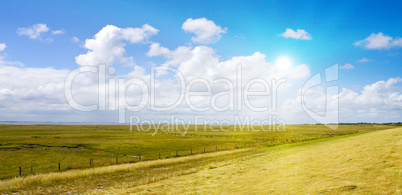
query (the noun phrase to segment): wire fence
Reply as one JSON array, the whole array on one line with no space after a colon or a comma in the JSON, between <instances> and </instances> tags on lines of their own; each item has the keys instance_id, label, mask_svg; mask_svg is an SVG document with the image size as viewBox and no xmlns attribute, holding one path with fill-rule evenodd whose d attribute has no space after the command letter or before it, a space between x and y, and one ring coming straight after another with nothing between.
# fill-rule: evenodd
<instances>
[{"instance_id":1,"label":"wire fence","mask_svg":"<svg viewBox=\"0 0 402 195\"><path fill-rule=\"evenodd\" d=\"M250 147L261 146L272 146L291 143L301 142L335 136L330 134L323 134L319 135L315 135L286 138L258 138L234 137L235 141L230 144L211 146L191 148L184 150L180 150L160 151L145 155L139 154L120 154L107 158L103 157L98 159L94 158L88 158L86 162L69 163L61 161L53 165L48 165L45 170L40 170L38 164L32 163L28 166L17 166L17 171L14 177L21 177L38 174L64 171L76 169L83 169L95 167L115 165L115 164L136 163L144 161L173 158L181 157L185 156L202 154L227 150L232 150Z\"/></svg>"}]
</instances>

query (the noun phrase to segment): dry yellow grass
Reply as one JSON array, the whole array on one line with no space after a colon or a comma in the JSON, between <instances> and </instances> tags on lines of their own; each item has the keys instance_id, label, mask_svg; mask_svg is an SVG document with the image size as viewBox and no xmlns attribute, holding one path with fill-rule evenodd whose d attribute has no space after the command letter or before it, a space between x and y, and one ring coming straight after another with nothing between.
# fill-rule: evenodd
<instances>
[{"instance_id":1,"label":"dry yellow grass","mask_svg":"<svg viewBox=\"0 0 402 195\"><path fill-rule=\"evenodd\" d=\"M213 169L205 170L192 174L170 178L162 181L130 188L110 188L105 191L94 191L90 193L120 194L125 193L178 194L184 193L219 194L347 194L401 194L402 188L402 127L359 135L307 144L301 144L295 147L278 147L274 149L267 149L266 154L244 161Z\"/></svg>"},{"instance_id":2,"label":"dry yellow grass","mask_svg":"<svg viewBox=\"0 0 402 195\"><path fill-rule=\"evenodd\" d=\"M291 193L331 194L350 193L399 194L401 189L401 159L402 149L401 144L402 128L386 130L357 135L351 135L293 144L289 144L273 147L259 147L196 155L179 158L118 165L81 170L75 170L58 173L42 174L0 181L0 194L14 192L31 194L58 193L112 193L119 194L128 192L135 193L175 194L180 193L210 193L219 194L236 193L240 194L251 193L257 193L261 194L272 193L276 194Z\"/></svg>"},{"instance_id":3,"label":"dry yellow grass","mask_svg":"<svg viewBox=\"0 0 402 195\"><path fill-rule=\"evenodd\" d=\"M155 167L164 167L170 165L174 166L178 164L185 163L192 161L198 161L202 162L203 159L215 158L219 158L238 153L243 153L252 150L252 148L245 148L247 149L242 149L212 153L208 153L178 158L141 162L133 164L123 164L104 167L100 167L82 170L74 170L58 173L41 174L24 177L18 177L11 179L0 181L0 192L26 191L36 187L56 186L66 182L93 177L98 177L107 176L111 174L115 174L139 171L149 169ZM137 178L133 178L135 184L141 183L142 184L147 183L166 178L164 175L155 175L151 177ZM172 175L176 175L189 174L198 170L187 169L185 170L179 170Z\"/></svg>"}]
</instances>

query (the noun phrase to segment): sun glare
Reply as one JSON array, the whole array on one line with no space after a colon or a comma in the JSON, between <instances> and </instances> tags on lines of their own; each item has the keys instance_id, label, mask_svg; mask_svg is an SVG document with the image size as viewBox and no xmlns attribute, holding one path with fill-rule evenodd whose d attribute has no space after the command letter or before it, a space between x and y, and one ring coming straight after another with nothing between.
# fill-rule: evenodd
<instances>
[{"instance_id":1,"label":"sun glare","mask_svg":"<svg viewBox=\"0 0 402 195\"><path fill-rule=\"evenodd\" d=\"M281 70L284 71L290 69L292 65L292 61L289 57L285 56L283 56L279 57L276 61L276 65L280 71Z\"/></svg>"}]
</instances>

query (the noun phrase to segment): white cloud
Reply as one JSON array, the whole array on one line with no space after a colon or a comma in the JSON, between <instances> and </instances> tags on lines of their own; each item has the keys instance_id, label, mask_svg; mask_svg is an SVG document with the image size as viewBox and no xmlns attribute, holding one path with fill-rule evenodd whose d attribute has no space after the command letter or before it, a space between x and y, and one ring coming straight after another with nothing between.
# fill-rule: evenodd
<instances>
[{"instance_id":1,"label":"white cloud","mask_svg":"<svg viewBox=\"0 0 402 195\"><path fill-rule=\"evenodd\" d=\"M0 55L0 65L14 66L18 66L22 67L25 65L21 62L17 61L11 61L7 60L7 59L6 55ZM1 84L0 86L1 88Z\"/></svg>"},{"instance_id":2,"label":"white cloud","mask_svg":"<svg viewBox=\"0 0 402 195\"><path fill-rule=\"evenodd\" d=\"M368 62L372 61L374 60L370 59L364 57L361 59L357 61L361 63Z\"/></svg>"},{"instance_id":3,"label":"white cloud","mask_svg":"<svg viewBox=\"0 0 402 195\"><path fill-rule=\"evenodd\" d=\"M366 110L370 108L374 108L377 110L384 110L382 111L391 110L398 110L402 109L402 91L400 87L396 86L396 84L401 83L402 79L398 77L394 78L391 78L386 81L379 81L370 85L366 85L363 89L360 94L357 93L349 89L344 88L340 94L340 102L345 108L352 109Z\"/></svg>"},{"instance_id":4,"label":"white cloud","mask_svg":"<svg viewBox=\"0 0 402 195\"><path fill-rule=\"evenodd\" d=\"M217 79L224 78L230 80L235 89L239 86L236 80L238 77L238 65L242 66L241 76L244 83L257 78L260 78L272 84L273 80L276 81L281 78L287 78L287 83L279 87L282 93L292 87L296 87L300 85L302 80L306 78L310 75L310 70L308 66L304 64L291 68L286 72L280 72L274 64L266 61L266 56L260 52L256 52L249 56L235 56L230 59L225 61L221 61L213 48L206 46L201 46L193 47L181 46L173 50L164 47L157 43L150 45L148 56L162 56L167 58L166 62L162 63L161 67L169 67L177 69L187 82L196 79L201 79L212 84ZM169 85L169 89L161 89L165 92L160 95L158 101L162 106L176 97L179 86L172 84L168 84L160 82L161 87ZM271 101L270 97L265 96L263 97L255 97L250 100L251 104L258 106L265 105ZM198 98L196 102L199 106L204 106L211 101L210 97ZM185 104L179 111L184 112L190 116L196 114L189 111ZM222 89L222 85L215 88L213 94ZM253 116L262 117L264 113L256 114L254 112ZM239 113L244 114L251 110L245 109ZM257 90L265 90L260 86L255 86ZM220 101L219 106L226 105L224 101ZM215 117L225 117L223 116L214 116L220 113L210 113ZM238 99L236 96L234 101L244 101ZM156 74L160 75L161 71ZM163 75L168 73L162 72ZM174 88L177 90L169 90Z\"/></svg>"},{"instance_id":5,"label":"white cloud","mask_svg":"<svg viewBox=\"0 0 402 195\"><path fill-rule=\"evenodd\" d=\"M230 120L233 115L249 115L255 118L264 118L270 113L274 114L279 119L285 119L287 123L305 123L314 122L306 115L301 107L300 90L294 99L295 91L300 88L306 78L310 76L310 71L308 65L300 65L295 67L285 75L278 72L274 64L267 61L264 54L257 52L249 56L235 56L228 60L221 61L213 48L205 46L191 47L181 46L173 50L166 49L158 54L168 59L162 65L171 66L176 68L188 82L195 78L204 80L212 85L212 95L228 89L223 85L214 84L214 80L221 78L226 78L232 82L236 90L238 86L237 80L237 65L242 64L242 87L251 79L261 78L267 81L280 78L287 78L287 83L278 88L277 104L281 105L276 112L254 112L246 108L244 104L242 110L234 112L216 112L212 110L205 112L199 112L191 111L188 105L184 102L170 112L162 113L152 113L148 108L131 114L139 116L143 119L163 119L175 113L185 116L201 115L213 119L226 119ZM63 112L61 116L70 115L67 120L74 120L75 112L67 103L64 96L64 83L69 70L59 70L51 68L24 68L9 66L0 62L0 115L4 119L17 119L11 116L42 116L48 112ZM402 90L397 84L402 82L402 78L391 78L386 81L379 81L373 84L365 86L363 90L359 93L349 89L343 89L339 96L340 114L342 122L377 121L398 120L402 106ZM179 97L181 84L173 77L157 77L155 84L155 102L157 106L170 105ZM77 102L87 105L96 104L98 100L98 91L97 80L90 76L84 74L77 77L74 81L74 97ZM306 101L307 105L318 111L325 109L326 96L324 88L318 88L308 92ZM81 113L80 118L75 119L81 121L90 116L98 117L97 120L116 121L118 116L114 111L106 111L99 113L94 112L86 113ZM143 67L135 66L133 71L126 75L118 75L119 78L140 78L149 86L150 76ZM250 104L255 106L270 105L270 97L258 96L249 99ZM139 102L138 89L127 89L127 102L134 104ZM197 106L210 106L211 96L193 98L192 103ZM228 101L217 99L217 106L225 106ZM194 85L193 90L200 91L206 90L201 86ZM328 108L331 112L338 108L331 104ZM260 86L256 85L252 90L264 90ZM244 102L236 96L233 100ZM154 43L153 47L165 48ZM120 96L119 101L123 101Z\"/></svg>"},{"instance_id":6,"label":"white cloud","mask_svg":"<svg viewBox=\"0 0 402 195\"><path fill-rule=\"evenodd\" d=\"M132 27L121 29L121 34L123 39L128 41L131 43L138 43L146 41L152 36L157 34L160 31L147 24L145 24L140 28L130 28Z\"/></svg>"},{"instance_id":7,"label":"white cloud","mask_svg":"<svg viewBox=\"0 0 402 195\"><path fill-rule=\"evenodd\" d=\"M0 81L1 85L0 90L0 108L1 112L7 111L12 113L39 112L45 110L50 110L69 109L69 106L66 104L64 96L64 82L65 78L68 73L68 70L57 70L50 68L22 68L0 64ZM17 119L21 121L25 119Z\"/></svg>"},{"instance_id":8,"label":"white cloud","mask_svg":"<svg viewBox=\"0 0 402 195\"><path fill-rule=\"evenodd\" d=\"M305 81L310 75L309 65L303 64L292 67L282 73L274 63L267 61L268 57L264 54L257 51L247 56L234 56L227 60L222 60L214 48L206 46L182 46L172 49L162 46L158 43L152 43L146 55L150 57L155 56L162 56L165 60L156 66L177 69L183 77L187 85L193 79L202 80L212 86L211 94L215 95L231 88L221 83L214 83L218 79L226 78L232 84L234 89L243 90L248 81L258 78L263 79L272 85L267 88L273 87L278 90L275 104L279 105L277 110L273 111L271 102L274 94L270 96L253 96L247 101L255 107L268 106L271 110L264 112L256 112L246 108L244 96L234 96L233 101L242 105L242 109L219 112L212 109L204 112L198 112L190 109L188 104L184 101L171 111L167 112L154 112L149 109L149 105L137 112L127 112L125 116L132 115L141 116L142 119L151 119L155 120L168 118L172 115L178 115L186 117L201 115L209 119L224 119L231 120L233 116L241 116L249 115L254 118L265 119L271 113L279 119L285 119L287 123L303 123L311 121L301 107L300 89ZM110 110L95 112L79 112L72 109L68 104L64 95L64 83L71 70L60 70L52 68L26 68L12 66L10 62L0 57L0 117L4 120L30 120L30 117L37 117L39 121L49 120L47 113L60 112L60 116L52 114L55 121L65 120L70 121L88 121L90 117L94 122L116 122L118 118L117 110ZM372 117L377 116L378 121L392 120L401 117L400 111L402 107L402 91L398 84L402 82L401 78L392 78L385 81L379 81L371 85L366 85L360 93L346 88L339 95L341 116L352 122L356 122L367 118L372 121L377 119ZM116 62L127 64L133 64L132 58L125 55L125 43L150 43L147 39L159 31L148 25L138 28L128 28L122 29L109 24L102 29L91 39L86 39L84 47L88 49L88 53L77 56L76 60L79 65L94 65L103 64L112 65ZM182 86L178 79L168 72L163 76L157 75L155 82L155 106L171 105L181 95L180 90ZM81 74L74 80L73 89L73 96L77 102L87 105L98 104L98 82L93 74ZM319 110L325 109L326 93L325 88L318 88L308 92L307 104ZM137 78L143 80L145 85L149 85L151 79L150 74L144 67L135 65L133 71L123 75L116 75L110 78L122 78L126 79ZM141 91L134 86L127 89L126 97L117 97L120 102L126 101L132 104L140 103ZM211 106L212 96L198 96L192 98L192 103L197 106ZM286 83L277 87L273 86L273 82L277 81L286 77ZM220 108L227 104L227 100L217 98L216 103ZM205 91L205 87L195 84L191 89L198 92ZM268 89L262 85L252 85L251 89L258 91ZM242 68L240 82L237 68L240 63ZM331 111L338 109L333 103L327 108ZM328 100L332 103L333 99L338 91ZM117 104L109 99L108 105Z\"/></svg>"},{"instance_id":9,"label":"white cloud","mask_svg":"<svg viewBox=\"0 0 402 195\"><path fill-rule=\"evenodd\" d=\"M287 28L285 32L281 34L283 37L288 38L298 39L307 40L311 40L312 38L305 30L301 29L297 29L297 31L295 31L289 28Z\"/></svg>"},{"instance_id":10,"label":"white cloud","mask_svg":"<svg viewBox=\"0 0 402 195\"><path fill-rule=\"evenodd\" d=\"M398 39L394 39L391 44L391 47L402 47L402 38L396 38Z\"/></svg>"},{"instance_id":11,"label":"white cloud","mask_svg":"<svg viewBox=\"0 0 402 195\"><path fill-rule=\"evenodd\" d=\"M2 51L7 47L5 43L0 43L0 51Z\"/></svg>"},{"instance_id":12,"label":"white cloud","mask_svg":"<svg viewBox=\"0 0 402 195\"><path fill-rule=\"evenodd\" d=\"M1 56L0 54L0 66L18 66L22 67L25 65L21 62L17 61L11 61L7 60L7 56L6 54L2 54ZM0 43L0 51L4 51L7 46L5 43ZM1 83L0 85L0 90L1 88Z\"/></svg>"},{"instance_id":13,"label":"white cloud","mask_svg":"<svg viewBox=\"0 0 402 195\"><path fill-rule=\"evenodd\" d=\"M65 31L63 30L55 30L51 31L51 33L52 35L65 34Z\"/></svg>"},{"instance_id":14,"label":"white cloud","mask_svg":"<svg viewBox=\"0 0 402 195\"><path fill-rule=\"evenodd\" d=\"M93 39L87 39L83 47L89 50L86 54L82 54L76 57L76 63L82 66L89 65L96 66L100 64L112 65L113 63L118 62L127 65L134 65L132 57L126 56L125 45L125 41L132 43L143 43L147 42L149 37L153 35L157 34L158 30L147 24L146 24L139 28L126 28L122 29L112 25L107 25L96 34Z\"/></svg>"},{"instance_id":15,"label":"white cloud","mask_svg":"<svg viewBox=\"0 0 402 195\"><path fill-rule=\"evenodd\" d=\"M366 39L355 42L354 45L363 47L366 49L389 49L395 47L402 47L402 38L394 38L387 35L385 35L381 32L377 33L379 34L375 34L373 33L368 37Z\"/></svg>"},{"instance_id":16,"label":"white cloud","mask_svg":"<svg viewBox=\"0 0 402 195\"><path fill-rule=\"evenodd\" d=\"M341 69L354 69L354 66L351 64L347 63L343 66L338 67Z\"/></svg>"},{"instance_id":17,"label":"white cloud","mask_svg":"<svg viewBox=\"0 0 402 195\"><path fill-rule=\"evenodd\" d=\"M288 77L292 78L301 79L306 78L310 76L310 70L307 64L302 64L290 69L289 74L285 75Z\"/></svg>"},{"instance_id":18,"label":"white cloud","mask_svg":"<svg viewBox=\"0 0 402 195\"><path fill-rule=\"evenodd\" d=\"M71 40L73 43L77 43L81 41L80 40L79 38L74 36Z\"/></svg>"},{"instance_id":19,"label":"white cloud","mask_svg":"<svg viewBox=\"0 0 402 195\"><path fill-rule=\"evenodd\" d=\"M146 55L150 57L155 56L168 56L172 53L171 52L168 48L162 47L161 47L159 43L154 43L150 45L150 49L147 53Z\"/></svg>"},{"instance_id":20,"label":"white cloud","mask_svg":"<svg viewBox=\"0 0 402 195\"><path fill-rule=\"evenodd\" d=\"M317 114L321 114L323 116L334 114L339 115L339 122L385 122L400 121L402 105L402 87L397 85L402 82L402 78L396 77L398 78L390 78L385 81L379 81L369 85L364 86L361 92L356 92L350 89L343 88L339 94L326 94L326 89L320 86L308 89L304 95L303 103L302 101L300 89L296 98L291 98L284 101L280 109L281 110L287 110L287 117L292 118L299 118L300 122L304 120L307 123L313 123L318 122L313 120L309 117L305 117L306 114L302 107L303 104Z\"/></svg>"},{"instance_id":21,"label":"white cloud","mask_svg":"<svg viewBox=\"0 0 402 195\"><path fill-rule=\"evenodd\" d=\"M25 35L29 37L31 39L39 39L41 34L49 31L49 28L45 25L47 24L35 24L35 25L25 28L18 28L17 33L19 35Z\"/></svg>"},{"instance_id":22,"label":"white cloud","mask_svg":"<svg viewBox=\"0 0 402 195\"><path fill-rule=\"evenodd\" d=\"M184 31L194 33L196 36L191 39L194 43L206 44L215 43L220 40L222 34L226 33L227 29L228 28L223 28L215 24L214 21L206 19L207 18L201 18L195 19L189 18L183 23L182 28Z\"/></svg>"}]
</instances>

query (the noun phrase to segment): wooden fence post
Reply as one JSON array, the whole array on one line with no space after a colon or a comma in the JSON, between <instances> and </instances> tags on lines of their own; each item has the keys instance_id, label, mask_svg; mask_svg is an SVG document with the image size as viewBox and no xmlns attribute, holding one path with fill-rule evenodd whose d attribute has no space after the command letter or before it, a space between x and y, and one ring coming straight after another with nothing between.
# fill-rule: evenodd
<instances>
[{"instance_id":1,"label":"wooden fence post","mask_svg":"<svg viewBox=\"0 0 402 195\"><path fill-rule=\"evenodd\" d=\"M21 178L22 174L22 170L20 166L19 168L19 175Z\"/></svg>"},{"instance_id":2,"label":"wooden fence post","mask_svg":"<svg viewBox=\"0 0 402 195\"><path fill-rule=\"evenodd\" d=\"M60 171L61 170L60 163L59 161L58 166L58 170Z\"/></svg>"}]
</instances>

